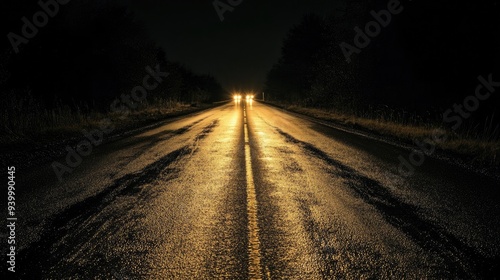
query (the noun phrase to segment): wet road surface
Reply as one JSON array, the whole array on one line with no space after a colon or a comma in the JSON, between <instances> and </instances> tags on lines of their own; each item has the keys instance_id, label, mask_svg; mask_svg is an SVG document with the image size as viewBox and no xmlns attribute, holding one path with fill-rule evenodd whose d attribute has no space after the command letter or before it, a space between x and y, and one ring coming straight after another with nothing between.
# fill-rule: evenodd
<instances>
[{"instance_id":1,"label":"wet road surface","mask_svg":"<svg viewBox=\"0 0 500 280\"><path fill-rule=\"evenodd\" d=\"M21 245L17 266L18 272L25 279L211 279L215 278L246 279L495 279L500 261L500 198L497 181L430 158L409 179L398 174L398 156L409 154L402 148L310 121L258 102L229 104L171 121L142 133L97 147L63 182L58 182L50 165L17 171L19 225L17 234Z\"/></svg>"}]
</instances>

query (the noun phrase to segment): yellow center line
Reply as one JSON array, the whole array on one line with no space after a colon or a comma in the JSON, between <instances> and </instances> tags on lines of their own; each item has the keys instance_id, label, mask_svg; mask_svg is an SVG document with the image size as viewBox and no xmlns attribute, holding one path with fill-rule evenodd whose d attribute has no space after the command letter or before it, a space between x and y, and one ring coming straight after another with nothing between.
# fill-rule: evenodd
<instances>
[{"instance_id":1,"label":"yellow center line","mask_svg":"<svg viewBox=\"0 0 500 280\"><path fill-rule=\"evenodd\" d=\"M257 212L258 207L257 202L254 182L250 148L249 142L247 121L246 120L246 111L244 111L245 120L244 127L246 173L247 191L247 209L248 221L249 241L248 245L249 255L249 279L262 279L260 249L259 232Z\"/></svg>"}]
</instances>

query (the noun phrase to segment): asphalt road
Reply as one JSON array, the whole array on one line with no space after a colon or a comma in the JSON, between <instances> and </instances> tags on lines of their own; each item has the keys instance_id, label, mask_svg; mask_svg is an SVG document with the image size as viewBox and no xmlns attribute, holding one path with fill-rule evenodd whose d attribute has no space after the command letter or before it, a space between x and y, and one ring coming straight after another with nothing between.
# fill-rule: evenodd
<instances>
[{"instance_id":1,"label":"asphalt road","mask_svg":"<svg viewBox=\"0 0 500 280\"><path fill-rule=\"evenodd\" d=\"M17 275L25 279L213 279L492 279L499 274L500 252L500 205L499 182L438 160L428 158L412 177L405 178L398 173L398 156L409 154L403 148L313 122L257 102L251 104L233 103L174 120L136 135L100 146L60 183L49 164L17 171L18 239L21 246L17 260Z\"/></svg>"}]
</instances>

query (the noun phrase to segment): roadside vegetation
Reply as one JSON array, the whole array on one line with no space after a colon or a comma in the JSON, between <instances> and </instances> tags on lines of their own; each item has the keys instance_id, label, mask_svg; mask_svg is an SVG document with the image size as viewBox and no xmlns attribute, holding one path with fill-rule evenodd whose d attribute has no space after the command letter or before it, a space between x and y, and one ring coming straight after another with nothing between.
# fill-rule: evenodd
<instances>
[{"instance_id":1,"label":"roadside vegetation","mask_svg":"<svg viewBox=\"0 0 500 280\"><path fill-rule=\"evenodd\" d=\"M68 138L81 136L82 129L95 127L100 120L110 117L118 131L142 125L171 116L206 107L216 101L228 99L227 93L212 75L195 73L182 63L169 60L165 51L154 42L134 15L117 1L106 1L106 5L97 1L76 2L61 8L59 14L35 37L19 47L19 53L14 53L10 44L0 46L0 149L7 150L14 146L27 149ZM143 84L145 76L157 67L162 72L168 73L152 90L148 90L146 99L131 100L133 109L126 118L120 118L110 109L113 101L131 93L134 88ZM19 19L40 9L35 1L9 1L9 21L22 23ZM152 77L148 83L157 83ZM4 35L13 30L5 30Z\"/></svg>"},{"instance_id":2,"label":"roadside vegetation","mask_svg":"<svg viewBox=\"0 0 500 280\"><path fill-rule=\"evenodd\" d=\"M496 88L487 99L479 101L473 112L459 113L467 98L474 95L480 82L478 77L492 77L493 82L500 82L500 40L487 35L500 33L500 26L494 22L499 8L492 0L484 3L454 4L446 2L400 2L404 8L401 13L392 16L390 22L375 35L357 52L351 53L348 61L341 45L345 43L355 46L357 41L362 40L354 27L364 30L367 23L375 20L373 14L386 8L387 1L345 1L345 9L328 16L308 15L298 24L291 28L283 42L281 56L268 73L264 90L267 101L283 105L290 110L395 138L410 143L427 138L435 128L446 131L450 138L436 148L466 157L470 162L499 165L500 88ZM451 117L460 118L460 127L452 129L456 121L451 121ZM452 111L445 120L444 115L450 108ZM471 15L468 19L462 18L462 14Z\"/></svg>"},{"instance_id":3,"label":"roadside vegetation","mask_svg":"<svg viewBox=\"0 0 500 280\"><path fill-rule=\"evenodd\" d=\"M278 104L288 110L309 116L366 132L408 144L413 144L416 142L421 142L427 139L432 139L434 132L437 130L447 136L446 141L436 143L436 148L464 159L469 163L474 163L485 165L500 166L500 149L499 130L498 125L490 120L486 125L482 127L476 126L469 126L460 130L458 133L450 129L443 126L437 121L432 122L420 120L416 117L412 120L405 119L400 115L394 113L386 115L376 115L367 112L360 115L341 113L335 110L305 107L294 105L288 105Z\"/></svg>"},{"instance_id":4,"label":"roadside vegetation","mask_svg":"<svg viewBox=\"0 0 500 280\"><path fill-rule=\"evenodd\" d=\"M197 104L195 103L191 104L172 101L157 101L151 104L142 104L125 117L121 114L109 112L89 111L84 112L78 108L75 110L67 106L63 106L53 109L42 109L23 104L17 105L16 109L9 112L4 111L0 116L0 121L3 125L4 132L0 137L0 149L6 151L10 149L23 150L29 150L36 147L41 147L50 144L64 143L69 140L82 138L82 130L92 130L100 127L103 120L109 120L113 127L114 134L125 132L133 129L138 128L180 115L186 114L208 108L213 105L206 103ZM18 111L25 112L19 115Z\"/></svg>"}]
</instances>

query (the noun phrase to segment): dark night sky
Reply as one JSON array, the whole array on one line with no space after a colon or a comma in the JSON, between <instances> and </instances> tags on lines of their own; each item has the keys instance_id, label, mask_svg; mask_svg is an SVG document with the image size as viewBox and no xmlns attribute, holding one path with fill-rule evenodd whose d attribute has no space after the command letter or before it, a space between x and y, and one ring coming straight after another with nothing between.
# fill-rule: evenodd
<instances>
[{"instance_id":1,"label":"dark night sky","mask_svg":"<svg viewBox=\"0 0 500 280\"><path fill-rule=\"evenodd\" d=\"M231 12L224 13L225 20L221 22L214 8L211 0L199 1L179 1L148 0L144 1L132 1L131 8L150 31L153 39L161 44L167 53L167 58L184 64L196 72L211 74L217 78L227 90L239 89L246 90L257 90L261 89L267 73L279 57L282 41L289 29L300 21L303 15L307 13L330 14L339 9L338 1L326 0L304 1L295 0L291 1L274 1L252 0L244 1Z\"/></svg>"}]
</instances>

